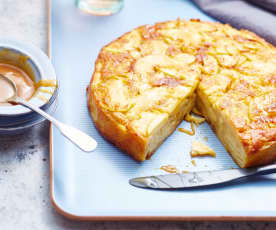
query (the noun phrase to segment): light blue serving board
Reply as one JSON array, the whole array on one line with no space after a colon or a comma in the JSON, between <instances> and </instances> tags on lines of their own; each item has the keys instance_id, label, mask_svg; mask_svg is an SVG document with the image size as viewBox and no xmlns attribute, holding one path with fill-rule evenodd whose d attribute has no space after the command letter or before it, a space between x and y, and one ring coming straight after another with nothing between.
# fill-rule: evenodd
<instances>
[{"instance_id":1,"label":"light blue serving board","mask_svg":"<svg viewBox=\"0 0 276 230\"><path fill-rule=\"evenodd\" d=\"M196 135L192 137L177 131L166 140L150 160L143 163L137 163L118 149L101 137L95 128L87 110L86 101L86 88L92 75L96 58L100 48L124 33L140 25L174 19L178 17L187 19L194 18L212 21L214 20L203 13L190 2L183 0L125 0L125 5L122 11L114 16L104 17L98 17L82 14L74 5L74 0L54 0L51 7L52 47L52 60L57 72L60 88L58 98L59 104L56 113L58 119L79 128L95 138L99 144L97 150L91 154L83 153L61 135L57 129L53 128L51 140L52 144L51 155L51 192L53 204L60 212L69 217L79 219L104 220L129 220L133 219L150 220L160 220L209 219L276 219L276 178L271 176L225 187L209 189L173 191L159 191L139 189L129 185L128 180L134 177L166 173L158 169L162 166L170 164L175 166L181 170L194 171L214 169L227 169L236 166L206 123L199 126L196 131ZM218 153L216 158L208 158L195 159L196 166L192 165L189 153L192 140L197 139L206 142L205 137L209 137L207 143ZM179 126L189 128L189 124L183 123Z\"/></svg>"}]
</instances>

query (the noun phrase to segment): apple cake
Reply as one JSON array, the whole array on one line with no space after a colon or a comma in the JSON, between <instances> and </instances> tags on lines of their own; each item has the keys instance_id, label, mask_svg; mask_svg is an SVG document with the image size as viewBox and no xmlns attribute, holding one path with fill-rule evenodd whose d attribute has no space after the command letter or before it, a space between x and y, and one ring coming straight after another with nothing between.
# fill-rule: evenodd
<instances>
[{"instance_id":1,"label":"apple cake","mask_svg":"<svg viewBox=\"0 0 276 230\"><path fill-rule=\"evenodd\" d=\"M228 25L212 22L202 22L198 20L178 20L142 26L130 31L101 49L95 65L95 70L88 89L88 106L93 120L97 128L103 136L137 160L142 161L149 158L160 145L176 128L183 119L196 105L236 163L241 167L248 167L270 163L276 159L276 49L270 44L251 32L244 30L237 30Z\"/></svg>"}]
</instances>

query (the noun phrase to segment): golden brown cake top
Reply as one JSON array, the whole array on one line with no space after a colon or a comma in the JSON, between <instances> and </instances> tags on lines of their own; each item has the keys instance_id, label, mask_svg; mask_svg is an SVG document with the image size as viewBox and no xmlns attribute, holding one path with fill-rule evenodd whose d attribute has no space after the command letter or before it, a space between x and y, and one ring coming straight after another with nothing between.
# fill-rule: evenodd
<instances>
[{"instance_id":1,"label":"golden brown cake top","mask_svg":"<svg viewBox=\"0 0 276 230\"><path fill-rule=\"evenodd\" d=\"M200 72L200 65L192 54L179 51L174 51L174 47L171 43L169 37L164 36L168 29L181 28L173 22L167 22L153 26L142 26L122 36L102 49L96 63L96 69L93 78L92 85L92 89L98 104L114 119L120 124L122 129L132 130L139 135L146 137L151 135L155 128L167 120L169 115L183 99L191 96L198 84ZM183 23L179 21L179 24Z\"/></svg>"},{"instance_id":2,"label":"golden brown cake top","mask_svg":"<svg viewBox=\"0 0 276 230\"><path fill-rule=\"evenodd\" d=\"M126 34L103 48L98 58L91 86L97 101L109 114L112 118L117 120L124 128L132 129L144 136L149 135L156 124L165 119L168 115L182 99L190 95L200 80L199 89L207 95L212 104L225 113L233 123L238 132L241 139L248 152L254 152L263 147L268 143L276 140L276 51L274 47L249 31L235 29L229 26L218 23L202 22L195 20L188 21L182 20L176 20L157 24L150 26L142 26Z\"/></svg>"}]
</instances>

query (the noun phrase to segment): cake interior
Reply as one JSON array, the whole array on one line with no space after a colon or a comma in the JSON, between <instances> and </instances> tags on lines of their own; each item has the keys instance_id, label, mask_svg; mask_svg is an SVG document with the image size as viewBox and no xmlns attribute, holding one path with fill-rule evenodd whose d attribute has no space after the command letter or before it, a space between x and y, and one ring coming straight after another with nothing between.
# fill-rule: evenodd
<instances>
[{"instance_id":1,"label":"cake interior","mask_svg":"<svg viewBox=\"0 0 276 230\"><path fill-rule=\"evenodd\" d=\"M151 156L167 137L173 133L178 125L182 122L186 114L190 113L195 104L195 100L196 96L197 95L193 94L192 95L188 97L183 99L175 108L173 112L169 114L167 119L162 123L161 122L159 126L156 126L149 138L148 141L146 149L146 159L149 159Z\"/></svg>"}]
</instances>

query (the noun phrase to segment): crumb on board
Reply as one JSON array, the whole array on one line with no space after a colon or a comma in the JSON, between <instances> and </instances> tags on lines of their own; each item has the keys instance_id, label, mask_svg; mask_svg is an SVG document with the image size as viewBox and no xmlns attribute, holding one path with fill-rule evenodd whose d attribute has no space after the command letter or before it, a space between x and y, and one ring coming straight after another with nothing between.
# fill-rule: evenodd
<instances>
[{"instance_id":1,"label":"crumb on board","mask_svg":"<svg viewBox=\"0 0 276 230\"><path fill-rule=\"evenodd\" d=\"M192 115L193 114L186 114L185 118L183 119L189 122L192 122L196 124L196 126L198 126L205 121L205 118Z\"/></svg>"},{"instance_id":2,"label":"crumb on board","mask_svg":"<svg viewBox=\"0 0 276 230\"><path fill-rule=\"evenodd\" d=\"M160 169L166 172L171 173L178 173L179 172L177 168L175 166L171 165L163 165L165 166L161 166Z\"/></svg>"},{"instance_id":3,"label":"crumb on board","mask_svg":"<svg viewBox=\"0 0 276 230\"><path fill-rule=\"evenodd\" d=\"M204 115L199 111L197 107L193 107L192 112L197 115L202 116Z\"/></svg>"},{"instance_id":4,"label":"crumb on board","mask_svg":"<svg viewBox=\"0 0 276 230\"><path fill-rule=\"evenodd\" d=\"M196 166L196 164L195 160L191 160L192 165L195 166Z\"/></svg>"},{"instance_id":5,"label":"crumb on board","mask_svg":"<svg viewBox=\"0 0 276 230\"><path fill-rule=\"evenodd\" d=\"M208 141L208 137L206 135L203 139L206 141Z\"/></svg>"},{"instance_id":6,"label":"crumb on board","mask_svg":"<svg viewBox=\"0 0 276 230\"><path fill-rule=\"evenodd\" d=\"M213 149L206 145L206 144L199 141L193 141L192 143L192 147L190 153L191 157L198 157L209 156L216 157L216 154Z\"/></svg>"},{"instance_id":7,"label":"crumb on board","mask_svg":"<svg viewBox=\"0 0 276 230\"><path fill-rule=\"evenodd\" d=\"M195 135L195 130L193 122L189 123L191 124L191 130L188 130L183 128L179 128L178 131L185 133L192 136Z\"/></svg>"},{"instance_id":8,"label":"crumb on board","mask_svg":"<svg viewBox=\"0 0 276 230\"><path fill-rule=\"evenodd\" d=\"M182 173L188 173L190 172L186 170L182 170Z\"/></svg>"}]
</instances>

